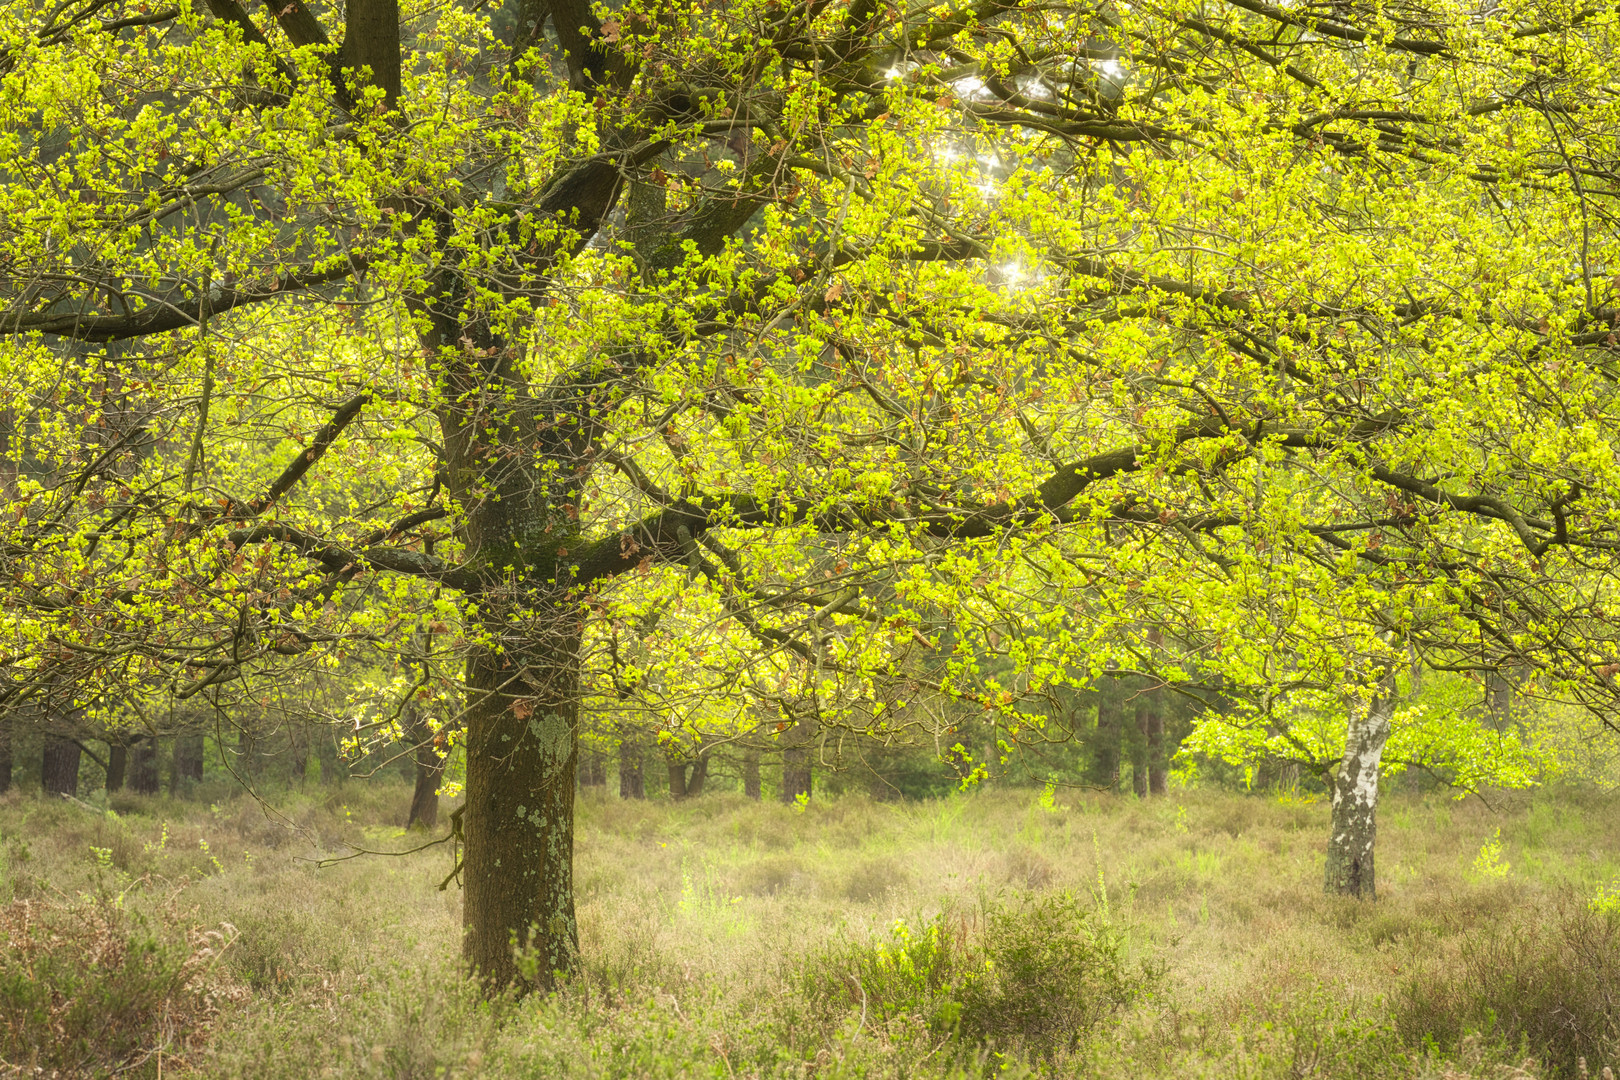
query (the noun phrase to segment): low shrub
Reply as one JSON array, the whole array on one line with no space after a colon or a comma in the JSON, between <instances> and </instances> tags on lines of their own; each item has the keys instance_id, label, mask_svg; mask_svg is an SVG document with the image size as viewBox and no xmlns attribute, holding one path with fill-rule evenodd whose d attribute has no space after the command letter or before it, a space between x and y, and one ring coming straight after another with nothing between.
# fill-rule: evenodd
<instances>
[{"instance_id":1,"label":"low shrub","mask_svg":"<svg viewBox=\"0 0 1620 1080\"><path fill-rule=\"evenodd\" d=\"M229 942L230 929L184 935L128 911L119 900L103 893L60 905L22 900L0 909L0 932L6 943L0 954L0 1063L34 1075L99 1076L133 1070L160 1052L179 1065L197 1047L223 999L236 995L215 973L216 960Z\"/></svg>"},{"instance_id":2,"label":"low shrub","mask_svg":"<svg viewBox=\"0 0 1620 1080\"><path fill-rule=\"evenodd\" d=\"M1465 933L1455 955L1428 965L1407 981L1396 1001L1396 1027L1409 1045L1433 1045L1447 1052L1472 1034L1508 1048L1524 1044L1542 1062L1549 1076L1580 1076L1582 1058L1594 1074L1606 1066L1620 1070L1620 918L1567 900L1545 919L1531 918Z\"/></svg>"},{"instance_id":3,"label":"low shrub","mask_svg":"<svg viewBox=\"0 0 1620 1080\"><path fill-rule=\"evenodd\" d=\"M1111 1017L1148 992L1159 972L1150 966L1133 967L1127 962L1122 935L1066 892L1025 897L987 911L982 949L984 956L983 970L973 971L958 986L961 1035L971 1041L1018 1049L1029 1057L1050 1059L1059 1051L1070 1049Z\"/></svg>"},{"instance_id":4,"label":"low shrub","mask_svg":"<svg viewBox=\"0 0 1620 1080\"><path fill-rule=\"evenodd\" d=\"M825 1020L859 1008L862 1025L886 1026L906 1018L919 1018L940 1034L954 1034L968 1044L996 1047L1047 1060L1069 1049L1147 991L1159 975L1155 968L1128 964L1122 935L1065 892L1020 897L988 908L975 931L966 920L939 916L917 927L898 920L885 941L823 950L807 959L800 975L807 998L823 1007Z\"/></svg>"}]
</instances>

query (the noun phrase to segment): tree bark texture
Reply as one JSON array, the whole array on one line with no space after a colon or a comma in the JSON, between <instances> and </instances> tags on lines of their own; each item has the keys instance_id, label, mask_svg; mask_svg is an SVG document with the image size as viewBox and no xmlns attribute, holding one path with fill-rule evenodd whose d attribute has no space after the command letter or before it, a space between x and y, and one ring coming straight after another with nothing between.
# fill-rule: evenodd
<instances>
[{"instance_id":1,"label":"tree bark texture","mask_svg":"<svg viewBox=\"0 0 1620 1080\"><path fill-rule=\"evenodd\" d=\"M205 761L205 737L201 734L178 735L174 740L172 767L170 777L170 795L174 796L184 791L188 786L202 781Z\"/></svg>"},{"instance_id":2,"label":"tree bark texture","mask_svg":"<svg viewBox=\"0 0 1620 1080\"><path fill-rule=\"evenodd\" d=\"M597 750L583 751L579 754L578 773L578 781L582 791L588 788L606 786L606 767L601 752Z\"/></svg>"},{"instance_id":3,"label":"tree bark texture","mask_svg":"<svg viewBox=\"0 0 1620 1080\"><path fill-rule=\"evenodd\" d=\"M1149 796L1149 749L1148 728L1153 708L1151 692L1140 680L1132 678L1134 692L1130 698L1128 751L1132 769L1132 791L1139 799Z\"/></svg>"},{"instance_id":4,"label":"tree bark texture","mask_svg":"<svg viewBox=\"0 0 1620 1080\"><path fill-rule=\"evenodd\" d=\"M43 791L48 795L59 795L76 796L78 791L78 777L81 758L81 749L76 743L56 735L48 734L44 742L41 777Z\"/></svg>"},{"instance_id":5,"label":"tree bark texture","mask_svg":"<svg viewBox=\"0 0 1620 1080\"><path fill-rule=\"evenodd\" d=\"M156 738L148 736L137 740L130 749L130 765L129 784L132 790L139 794L156 795L160 791L159 748Z\"/></svg>"},{"instance_id":6,"label":"tree bark texture","mask_svg":"<svg viewBox=\"0 0 1620 1080\"><path fill-rule=\"evenodd\" d=\"M691 769L686 781L686 797L695 798L701 796L705 786L709 763L709 755L707 751L701 751L691 765Z\"/></svg>"},{"instance_id":7,"label":"tree bark texture","mask_svg":"<svg viewBox=\"0 0 1620 1080\"><path fill-rule=\"evenodd\" d=\"M465 839L464 956L486 986L552 987L556 973L572 969L578 950L572 883L573 825L579 700L580 614L558 603L501 653L480 649L468 663L467 799L463 824ZM495 634L510 629L496 622ZM523 949L521 965L513 946Z\"/></svg>"},{"instance_id":8,"label":"tree bark texture","mask_svg":"<svg viewBox=\"0 0 1620 1080\"><path fill-rule=\"evenodd\" d=\"M800 795L808 797L812 794L812 786L813 776L810 746L795 746L783 751L781 801L790 805L796 802Z\"/></svg>"},{"instance_id":9,"label":"tree bark texture","mask_svg":"<svg viewBox=\"0 0 1620 1080\"><path fill-rule=\"evenodd\" d=\"M407 829L419 826L427 831L437 827L439 803L438 791L445 763L437 750L434 733L425 719L417 702L413 700L405 706L405 733L411 744L411 752L414 764L414 786L406 823Z\"/></svg>"},{"instance_id":10,"label":"tree bark texture","mask_svg":"<svg viewBox=\"0 0 1620 1080\"><path fill-rule=\"evenodd\" d=\"M1097 722L1093 760L1093 782L1110 791L1118 790L1121 773L1121 719L1117 680L1106 680L1096 695Z\"/></svg>"},{"instance_id":11,"label":"tree bark texture","mask_svg":"<svg viewBox=\"0 0 1620 1080\"><path fill-rule=\"evenodd\" d=\"M671 799L683 799L688 795L686 778L687 764L683 761L667 760L668 789Z\"/></svg>"},{"instance_id":12,"label":"tree bark texture","mask_svg":"<svg viewBox=\"0 0 1620 1080\"><path fill-rule=\"evenodd\" d=\"M622 799L645 799L645 792L643 769L643 752L639 744L628 738L620 742L618 760L619 794Z\"/></svg>"},{"instance_id":13,"label":"tree bark texture","mask_svg":"<svg viewBox=\"0 0 1620 1080\"><path fill-rule=\"evenodd\" d=\"M1164 796L1167 792L1167 758L1164 737L1164 721L1161 696L1157 689L1145 693L1138 706L1138 720L1146 744L1147 786L1149 796Z\"/></svg>"},{"instance_id":14,"label":"tree bark texture","mask_svg":"<svg viewBox=\"0 0 1620 1080\"><path fill-rule=\"evenodd\" d=\"M258 777L262 761L259 749L259 741L246 727L238 728L235 766L236 772L242 781L250 783Z\"/></svg>"},{"instance_id":15,"label":"tree bark texture","mask_svg":"<svg viewBox=\"0 0 1620 1080\"><path fill-rule=\"evenodd\" d=\"M1393 693L1386 693L1363 707L1352 707L1344 756L1333 782L1331 830L1326 861L1325 892L1376 900L1375 860L1376 810L1381 755L1389 736L1394 706Z\"/></svg>"},{"instance_id":16,"label":"tree bark texture","mask_svg":"<svg viewBox=\"0 0 1620 1080\"><path fill-rule=\"evenodd\" d=\"M745 752L742 768L744 793L746 797L756 802L762 799L762 791L759 750L751 749Z\"/></svg>"},{"instance_id":17,"label":"tree bark texture","mask_svg":"<svg viewBox=\"0 0 1620 1080\"><path fill-rule=\"evenodd\" d=\"M119 791L124 787L126 776L129 753L127 744L116 741L108 741L108 766L106 772L105 790L110 794Z\"/></svg>"}]
</instances>

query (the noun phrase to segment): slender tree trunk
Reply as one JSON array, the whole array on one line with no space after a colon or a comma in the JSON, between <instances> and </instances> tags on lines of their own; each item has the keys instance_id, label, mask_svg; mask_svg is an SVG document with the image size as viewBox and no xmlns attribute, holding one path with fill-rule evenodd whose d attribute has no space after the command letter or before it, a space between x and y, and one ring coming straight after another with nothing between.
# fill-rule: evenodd
<instances>
[{"instance_id":1,"label":"slender tree trunk","mask_svg":"<svg viewBox=\"0 0 1620 1080\"><path fill-rule=\"evenodd\" d=\"M7 792L11 788L13 766L12 719L8 713L0 712L0 794Z\"/></svg>"},{"instance_id":2,"label":"slender tree trunk","mask_svg":"<svg viewBox=\"0 0 1620 1080\"><path fill-rule=\"evenodd\" d=\"M415 781L407 819L406 828L420 827L430 831L437 827L439 803L438 790L445 762L437 757L430 743L426 748L419 747L412 752L415 762Z\"/></svg>"},{"instance_id":3,"label":"slender tree trunk","mask_svg":"<svg viewBox=\"0 0 1620 1080\"><path fill-rule=\"evenodd\" d=\"M1133 726L1129 746L1132 769L1132 790L1139 799L1147 797L1150 789L1149 778L1149 747L1148 728L1153 709L1149 690L1141 689L1135 696L1133 715Z\"/></svg>"},{"instance_id":4,"label":"slender tree trunk","mask_svg":"<svg viewBox=\"0 0 1620 1080\"><path fill-rule=\"evenodd\" d=\"M1487 714L1491 725L1497 732L1505 733L1518 727L1520 720L1520 711L1518 707L1518 691L1513 681L1501 670L1491 670L1486 675L1485 695Z\"/></svg>"},{"instance_id":5,"label":"slender tree trunk","mask_svg":"<svg viewBox=\"0 0 1620 1080\"><path fill-rule=\"evenodd\" d=\"M627 738L621 741L619 749L619 791L621 799L645 799L645 792L643 769L643 752L639 744Z\"/></svg>"},{"instance_id":6,"label":"slender tree trunk","mask_svg":"<svg viewBox=\"0 0 1620 1080\"><path fill-rule=\"evenodd\" d=\"M1158 691L1153 691L1146 703L1147 714L1143 725L1147 749L1148 793L1152 796L1163 796L1167 794L1167 758L1164 735L1162 700Z\"/></svg>"},{"instance_id":7,"label":"slender tree trunk","mask_svg":"<svg viewBox=\"0 0 1620 1080\"><path fill-rule=\"evenodd\" d=\"M1326 862L1325 888L1328 893L1376 899L1375 861L1376 809L1381 756L1388 738L1394 707L1392 687L1363 708L1351 708L1345 753L1333 785L1331 831Z\"/></svg>"},{"instance_id":8,"label":"slender tree trunk","mask_svg":"<svg viewBox=\"0 0 1620 1080\"><path fill-rule=\"evenodd\" d=\"M486 986L554 987L556 973L573 969L578 953L572 882L573 828L580 681L578 652L581 615L560 603L528 610L530 633L542 638L514 641L507 625L496 617L487 630L508 641L504 653L482 650L471 656L468 667L467 798L464 817L465 849L464 956ZM513 945L525 949L521 967Z\"/></svg>"},{"instance_id":9,"label":"slender tree trunk","mask_svg":"<svg viewBox=\"0 0 1620 1080\"><path fill-rule=\"evenodd\" d=\"M108 764L105 788L109 794L119 791L124 787L128 760L128 745L122 742L108 741Z\"/></svg>"},{"instance_id":10,"label":"slender tree trunk","mask_svg":"<svg viewBox=\"0 0 1620 1080\"><path fill-rule=\"evenodd\" d=\"M300 721L294 721L289 730L292 758L293 781L301 790L304 786L307 778L308 763L310 752L308 725ZM177 740L176 753L180 752Z\"/></svg>"},{"instance_id":11,"label":"slender tree trunk","mask_svg":"<svg viewBox=\"0 0 1620 1080\"><path fill-rule=\"evenodd\" d=\"M257 779L260 770L261 758L259 751L259 740L245 727L240 727L237 734L236 762L235 767L239 777L245 782L251 783Z\"/></svg>"},{"instance_id":12,"label":"slender tree trunk","mask_svg":"<svg viewBox=\"0 0 1620 1080\"><path fill-rule=\"evenodd\" d=\"M1094 782L1110 791L1117 791L1120 783L1122 729L1118 682L1110 678L1096 693L1097 727L1094 760Z\"/></svg>"},{"instance_id":13,"label":"slender tree trunk","mask_svg":"<svg viewBox=\"0 0 1620 1080\"><path fill-rule=\"evenodd\" d=\"M46 794L76 796L78 789L78 777L82 750L75 742L49 733L45 738L42 760L42 789Z\"/></svg>"},{"instance_id":14,"label":"slender tree trunk","mask_svg":"<svg viewBox=\"0 0 1620 1080\"><path fill-rule=\"evenodd\" d=\"M762 793L759 750L755 749L750 749L745 752L743 763L743 783L745 797L755 801L761 801Z\"/></svg>"}]
</instances>

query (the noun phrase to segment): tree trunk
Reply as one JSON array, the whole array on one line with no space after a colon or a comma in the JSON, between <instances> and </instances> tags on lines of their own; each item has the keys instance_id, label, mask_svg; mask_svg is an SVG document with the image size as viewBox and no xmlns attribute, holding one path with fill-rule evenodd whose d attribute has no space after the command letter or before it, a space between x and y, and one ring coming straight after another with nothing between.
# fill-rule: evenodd
<instances>
[{"instance_id":1,"label":"tree trunk","mask_svg":"<svg viewBox=\"0 0 1620 1080\"><path fill-rule=\"evenodd\" d=\"M672 799L682 799L687 796L686 769L686 763L670 760L667 763L667 771L669 786L669 793Z\"/></svg>"},{"instance_id":2,"label":"tree trunk","mask_svg":"<svg viewBox=\"0 0 1620 1080\"><path fill-rule=\"evenodd\" d=\"M699 797L703 792L709 764L709 755L707 751L700 751L698 757L692 764L691 772L686 782L686 796L692 798Z\"/></svg>"},{"instance_id":3,"label":"tree trunk","mask_svg":"<svg viewBox=\"0 0 1620 1080\"><path fill-rule=\"evenodd\" d=\"M577 771L578 781L581 791L590 787L606 787L606 768L602 753L598 750L580 751Z\"/></svg>"},{"instance_id":4,"label":"tree trunk","mask_svg":"<svg viewBox=\"0 0 1620 1080\"><path fill-rule=\"evenodd\" d=\"M12 720L9 714L0 711L0 794L7 792L11 788L13 764Z\"/></svg>"},{"instance_id":5,"label":"tree trunk","mask_svg":"<svg viewBox=\"0 0 1620 1080\"><path fill-rule=\"evenodd\" d=\"M130 788L137 793L147 795L157 795L160 789L159 748L157 740L153 737L141 737L131 748L130 779Z\"/></svg>"},{"instance_id":6,"label":"tree trunk","mask_svg":"<svg viewBox=\"0 0 1620 1080\"><path fill-rule=\"evenodd\" d=\"M177 796L190 785L201 781L203 776L205 753L204 735L199 734L178 735L174 740L170 785L170 796Z\"/></svg>"},{"instance_id":7,"label":"tree trunk","mask_svg":"<svg viewBox=\"0 0 1620 1080\"><path fill-rule=\"evenodd\" d=\"M755 801L761 801L762 793L759 750L755 749L750 749L745 752L743 763L743 783L745 797Z\"/></svg>"},{"instance_id":8,"label":"tree trunk","mask_svg":"<svg viewBox=\"0 0 1620 1080\"><path fill-rule=\"evenodd\" d=\"M293 780L301 790L306 783L310 750L308 729L306 723L295 721L289 729L289 735L291 748ZM178 743L175 751L178 753Z\"/></svg>"},{"instance_id":9,"label":"tree trunk","mask_svg":"<svg viewBox=\"0 0 1620 1080\"><path fill-rule=\"evenodd\" d=\"M1118 791L1121 771L1121 723L1117 679L1108 679L1097 692L1097 726L1095 748L1093 781L1106 790Z\"/></svg>"},{"instance_id":10,"label":"tree trunk","mask_svg":"<svg viewBox=\"0 0 1620 1080\"><path fill-rule=\"evenodd\" d=\"M1132 737L1129 741L1130 756L1132 767L1132 786L1134 794L1139 798L1147 797L1150 789L1149 778L1149 746L1148 729L1151 715L1153 710L1148 690L1138 690L1134 705Z\"/></svg>"},{"instance_id":11,"label":"tree trunk","mask_svg":"<svg viewBox=\"0 0 1620 1080\"><path fill-rule=\"evenodd\" d=\"M245 783L251 783L257 778L260 764L258 740L246 727L239 727L238 732L235 767L239 778Z\"/></svg>"},{"instance_id":12,"label":"tree trunk","mask_svg":"<svg viewBox=\"0 0 1620 1080\"><path fill-rule=\"evenodd\" d=\"M128 750L127 743L108 741L108 766L106 772L105 790L110 794L119 791L124 787L128 760Z\"/></svg>"},{"instance_id":13,"label":"tree trunk","mask_svg":"<svg viewBox=\"0 0 1620 1080\"><path fill-rule=\"evenodd\" d=\"M47 734L44 744L41 775L43 791L49 795L77 796L81 749L76 743L56 735Z\"/></svg>"},{"instance_id":14,"label":"tree trunk","mask_svg":"<svg viewBox=\"0 0 1620 1080\"><path fill-rule=\"evenodd\" d=\"M1517 687L1502 670L1491 670L1485 676L1485 702L1490 725L1499 733L1505 733L1518 727L1520 722Z\"/></svg>"},{"instance_id":15,"label":"tree trunk","mask_svg":"<svg viewBox=\"0 0 1620 1080\"><path fill-rule=\"evenodd\" d=\"M1139 708L1147 710L1143 726L1147 750L1148 794L1154 796L1163 796L1167 794L1167 758L1164 737L1162 702L1157 691L1152 691Z\"/></svg>"},{"instance_id":16,"label":"tree trunk","mask_svg":"<svg viewBox=\"0 0 1620 1080\"><path fill-rule=\"evenodd\" d=\"M1328 893L1376 899L1375 865L1376 809L1381 755L1390 733L1390 724L1394 709L1393 689L1374 699L1362 710L1351 707L1344 757L1333 783L1331 831L1326 862L1325 888Z\"/></svg>"},{"instance_id":17,"label":"tree trunk","mask_svg":"<svg viewBox=\"0 0 1620 1080\"><path fill-rule=\"evenodd\" d=\"M641 747L631 740L627 739L620 742L619 755L619 791L621 799L645 799L645 790L643 772L643 756Z\"/></svg>"},{"instance_id":18,"label":"tree trunk","mask_svg":"<svg viewBox=\"0 0 1620 1080\"><path fill-rule=\"evenodd\" d=\"M783 750L781 800L787 804L794 804L800 795L808 797L812 794L812 767L810 746L796 746Z\"/></svg>"},{"instance_id":19,"label":"tree trunk","mask_svg":"<svg viewBox=\"0 0 1620 1080\"><path fill-rule=\"evenodd\" d=\"M406 828L420 827L430 831L437 827L439 804L438 790L446 761L438 754L434 733L424 717L417 702L413 699L405 707L405 733L411 744L411 752L415 767L413 792L407 817Z\"/></svg>"},{"instance_id":20,"label":"tree trunk","mask_svg":"<svg viewBox=\"0 0 1620 1080\"><path fill-rule=\"evenodd\" d=\"M556 973L573 969L578 953L572 882L573 826L580 684L579 666L580 614L560 604L528 610L527 640L514 640L508 626L496 616L487 627L493 637L506 639L505 651L479 650L468 663L467 798L464 817L465 850L464 957L486 987L552 988ZM524 948L521 965L513 945Z\"/></svg>"}]
</instances>

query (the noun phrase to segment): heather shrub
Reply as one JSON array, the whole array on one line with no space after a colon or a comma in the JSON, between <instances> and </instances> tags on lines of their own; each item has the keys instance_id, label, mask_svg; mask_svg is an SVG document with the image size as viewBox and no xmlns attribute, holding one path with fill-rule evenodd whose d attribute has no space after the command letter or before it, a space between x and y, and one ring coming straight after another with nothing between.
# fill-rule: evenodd
<instances>
[{"instance_id":1,"label":"heather shrub","mask_svg":"<svg viewBox=\"0 0 1620 1080\"><path fill-rule=\"evenodd\" d=\"M155 918L128 911L122 899L104 893L61 904L19 900L0 910L0 933L6 945L0 952L0 1063L31 1074L99 1077L134 1070L161 1053L178 1066L196 1049L223 1001L238 995L215 971L221 953L229 943L231 929L183 934Z\"/></svg>"},{"instance_id":2,"label":"heather shrub","mask_svg":"<svg viewBox=\"0 0 1620 1080\"><path fill-rule=\"evenodd\" d=\"M1548 1075L1573 1078L1580 1074L1582 1058L1594 1074L1606 1066L1620 1070L1620 917L1565 900L1543 918L1534 912L1466 931L1454 953L1426 965L1405 982L1396 1004L1396 1025L1406 1041L1450 1051L1471 1034L1508 1048L1524 1045L1544 1066Z\"/></svg>"},{"instance_id":3,"label":"heather shrub","mask_svg":"<svg viewBox=\"0 0 1620 1080\"><path fill-rule=\"evenodd\" d=\"M988 910L985 920L982 969L969 972L958 988L961 1036L972 1041L1019 1049L1028 1056L1047 1059L1079 1042L1149 990L1159 974L1154 966L1129 964L1122 934L1068 893L1049 893L1023 897Z\"/></svg>"},{"instance_id":4,"label":"heather shrub","mask_svg":"<svg viewBox=\"0 0 1620 1080\"><path fill-rule=\"evenodd\" d=\"M938 916L918 926L899 920L887 936L875 942L823 950L807 959L802 978L808 996L830 1012L859 1009L862 1024L886 1026L904 1018L919 1019L941 1035L954 1034L968 1044L990 1046L1048 1060L1075 1045L1149 990L1157 975L1155 968L1128 963L1122 935L1066 892L1020 896L989 906L975 925L964 919Z\"/></svg>"}]
</instances>

